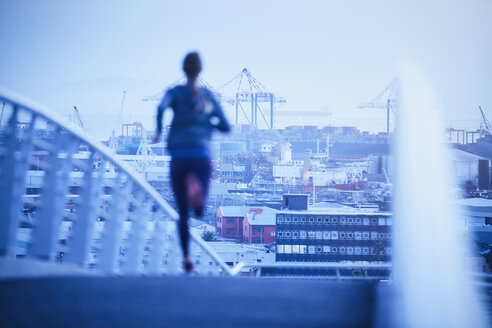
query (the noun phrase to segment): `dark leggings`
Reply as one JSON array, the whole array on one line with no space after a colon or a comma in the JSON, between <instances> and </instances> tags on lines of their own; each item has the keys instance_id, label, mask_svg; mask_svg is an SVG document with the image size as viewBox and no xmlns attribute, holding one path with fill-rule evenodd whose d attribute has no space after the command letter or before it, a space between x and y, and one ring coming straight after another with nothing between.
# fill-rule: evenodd
<instances>
[{"instance_id":1,"label":"dark leggings","mask_svg":"<svg viewBox=\"0 0 492 328\"><path fill-rule=\"evenodd\" d=\"M209 183L211 172L211 165L209 157L203 156L198 157L182 158L172 158L170 170L172 186L176 199L180 218L179 225L180 239L184 257L189 256L189 238L188 221L190 207L187 192L186 178L191 174L195 175L201 183L203 189L204 201L208 193Z\"/></svg>"}]
</instances>

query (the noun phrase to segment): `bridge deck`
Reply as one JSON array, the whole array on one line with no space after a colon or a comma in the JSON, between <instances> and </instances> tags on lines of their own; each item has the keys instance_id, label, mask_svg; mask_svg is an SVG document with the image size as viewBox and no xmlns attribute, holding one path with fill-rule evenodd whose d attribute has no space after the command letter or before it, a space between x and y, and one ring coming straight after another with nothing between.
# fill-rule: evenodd
<instances>
[{"instance_id":1,"label":"bridge deck","mask_svg":"<svg viewBox=\"0 0 492 328\"><path fill-rule=\"evenodd\" d=\"M0 281L0 315L2 327L19 326L26 327L44 325L54 327L249 327L371 327L375 305L375 284L362 281L339 282L318 280L191 277L68 277L64 278L21 279Z\"/></svg>"}]
</instances>

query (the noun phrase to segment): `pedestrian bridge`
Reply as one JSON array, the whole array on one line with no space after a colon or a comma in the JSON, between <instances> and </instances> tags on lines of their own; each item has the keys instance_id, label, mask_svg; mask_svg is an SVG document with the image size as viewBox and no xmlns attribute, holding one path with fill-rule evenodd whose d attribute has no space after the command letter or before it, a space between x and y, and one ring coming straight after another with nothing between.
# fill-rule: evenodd
<instances>
[{"instance_id":1,"label":"pedestrian bridge","mask_svg":"<svg viewBox=\"0 0 492 328\"><path fill-rule=\"evenodd\" d=\"M446 200L435 193L445 186L438 167L427 168L430 172L423 172L417 155L423 151L439 157L438 150L422 143L410 133L422 124L434 124L436 120L427 111L430 107L424 80L408 71L404 77L402 103L398 114L405 123L399 125L397 147L406 151L396 151L398 171L410 176L398 175L394 257L394 264L367 264L356 268L394 270L394 275L384 282L342 276L343 269L354 269L352 265L332 263L282 264L265 265L242 263L231 269L197 234L192 233L191 254L197 271L189 277L183 274L176 226L177 214L147 182L131 168L116 159L110 150L68 126L47 108L1 88L0 99L4 104L1 116L8 118L0 132L0 318L3 326L160 326L183 327L209 326L354 327L488 327L483 295L491 290L484 277L472 279L461 264L447 255L451 250L454 257L459 257L452 231L444 227L450 217L428 209L436 206L446 210ZM262 276L262 268L290 267L332 269L335 274L329 279L317 279ZM424 194L410 178L418 173L436 181ZM250 266L258 277L239 277L242 269ZM473 281L481 283L481 291L477 292ZM442 236L433 236L437 227ZM450 249L441 250L443 244Z\"/></svg>"}]
</instances>

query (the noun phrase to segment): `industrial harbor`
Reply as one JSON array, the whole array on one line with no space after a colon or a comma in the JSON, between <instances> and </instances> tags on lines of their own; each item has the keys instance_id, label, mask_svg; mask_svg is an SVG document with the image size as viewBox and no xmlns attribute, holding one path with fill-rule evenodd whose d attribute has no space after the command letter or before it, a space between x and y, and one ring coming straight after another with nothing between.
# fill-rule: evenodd
<instances>
[{"instance_id":1,"label":"industrial harbor","mask_svg":"<svg viewBox=\"0 0 492 328\"><path fill-rule=\"evenodd\" d=\"M217 97L236 108L232 133L214 137L210 148L213 170L209 198L203 217L193 219L189 226L200 234L233 267L248 258L247 263L306 262L320 263L324 262L352 264L354 269L348 274L382 278L392 276L389 270L366 271L356 267L373 263L390 264L392 255L392 205L394 168L393 151L393 134L390 130L390 115L394 115L394 81L369 103L360 106L387 110L387 132L373 133L362 131L352 126L334 126L294 125L276 129L274 121L282 113L276 106L287 101L266 90L246 68L226 85L237 83L234 87L237 93L227 95L216 90ZM481 107L482 124L474 132L448 128L443 135L442 143L447 145L456 187L454 194L468 212L477 211L476 206L486 211L490 197L490 161L492 157L491 128ZM169 124L163 130L164 142L152 143L153 127L145 127L142 122L136 121L131 123L121 123L103 143L115 157L133 169L172 205L174 200L169 178L170 157L166 149L166 136L169 131ZM40 150L33 152L33 160L27 176L23 223L19 254L23 254L30 240L29 231L35 217L38 199L42 193L48 153ZM73 156L74 167L69 175L69 192L65 208L65 221L60 241L63 247L70 238L71 224L76 216L77 201L83 184L83 169L90 157L88 149L80 148ZM491 231L487 217L470 219L464 214L463 221L476 246L471 252L476 271L491 272L487 257ZM118 169L97 160L95 166L102 166L102 183L109 198L111 186L118 175ZM67 124L84 134L89 130L82 115L75 105ZM265 270L269 274L333 275L333 270ZM54 130L48 125L34 130L34 135L41 140L52 138ZM243 274L257 274L258 268L244 267ZM162 94L143 98L142 102L158 101ZM29 129L28 124L18 120L17 124L21 129ZM120 111L124 110L125 92L123 92ZM99 214L99 220L104 222L105 214ZM215 90L202 79L201 84ZM245 110L245 103L250 106L250 111ZM265 102L268 110L261 111ZM477 206L477 197L483 202ZM263 126L257 121L263 119Z\"/></svg>"}]
</instances>

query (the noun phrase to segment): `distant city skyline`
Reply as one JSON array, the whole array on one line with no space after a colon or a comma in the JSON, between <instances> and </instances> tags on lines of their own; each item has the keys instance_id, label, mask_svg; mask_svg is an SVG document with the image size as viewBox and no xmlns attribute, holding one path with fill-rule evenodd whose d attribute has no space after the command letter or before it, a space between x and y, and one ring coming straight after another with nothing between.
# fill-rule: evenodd
<instances>
[{"instance_id":1,"label":"distant city skyline","mask_svg":"<svg viewBox=\"0 0 492 328\"><path fill-rule=\"evenodd\" d=\"M313 123L337 125L351 125L374 132L386 130L385 110L357 109L358 104L369 101L385 88L397 74L400 60L409 60L421 67L429 76L444 112L445 125L469 129L478 129L481 121L478 105L492 118L492 64L490 58L492 51L492 22L488 17L492 10L492 2L484 0L397 3L390 1L371 3L356 0L350 4L320 1L286 3L281 1L234 3L222 1L168 3L159 1L146 1L145 5L132 1L74 2L17 0L0 3L0 41L3 47L0 65L0 86L16 91L50 106L61 115L67 116L76 104L98 138L107 135L111 128L118 125L118 114L123 90L128 92L121 121L142 120L148 129L152 129L156 103L142 103L141 98L158 92L182 76L181 61L187 51L198 50L202 55L204 62L203 78L215 87L220 87L245 67L271 91L288 101L278 111L300 111L297 117L278 116L277 126L300 124L313 125L309 117L302 117L302 111L323 111L332 114ZM232 112L226 109L232 122Z\"/></svg>"}]
</instances>

